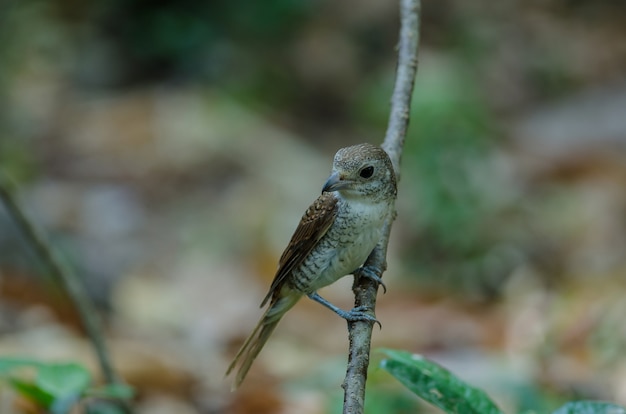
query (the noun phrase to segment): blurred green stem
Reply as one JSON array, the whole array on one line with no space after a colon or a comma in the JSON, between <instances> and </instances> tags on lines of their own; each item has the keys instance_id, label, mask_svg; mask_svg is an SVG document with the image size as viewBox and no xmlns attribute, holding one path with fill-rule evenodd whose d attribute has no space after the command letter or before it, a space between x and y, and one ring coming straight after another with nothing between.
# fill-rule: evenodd
<instances>
[{"instance_id":1,"label":"blurred green stem","mask_svg":"<svg viewBox=\"0 0 626 414\"><path fill-rule=\"evenodd\" d=\"M418 63L420 0L400 0L400 31L398 49L398 61L395 84L391 100L391 109L388 127L382 147L389 155L394 167L396 177L400 179L400 159L408 126L411 100ZM347 370L343 385L344 391L343 414L360 414L364 413L365 388L369 363L373 323L365 321L348 322L349 336L349 353ZM377 283L368 278L356 275L353 287L356 307L364 306L375 311ZM386 254L393 218L385 223L381 240L364 265L386 270Z\"/></svg>"},{"instance_id":2,"label":"blurred green stem","mask_svg":"<svg viewBox=\"0 0 626 414\"><path fill-rule=\"evenodd\" d=\"M13 186L8 178L0 170L0 198L10 216L36 254L48 269L56 283L60 284L72 301L80 315L83 324L96 352L100 367L106 382L110 384L117 383L118 379L113 369L106 347L102 332L102 327L100 319L80 279L64 262L46 241L43 235L25 215L19 205L13 193Z\"/></svg>"}]
</instances>

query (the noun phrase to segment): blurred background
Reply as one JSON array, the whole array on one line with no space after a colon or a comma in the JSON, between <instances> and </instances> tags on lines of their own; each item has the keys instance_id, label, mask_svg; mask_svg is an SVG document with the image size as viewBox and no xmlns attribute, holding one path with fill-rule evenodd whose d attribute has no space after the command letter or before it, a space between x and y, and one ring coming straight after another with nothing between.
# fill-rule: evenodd
<instances>
[{"instance_id":1,"label":"blurred background","mask_svg":"<svg viewBox=\"0 0 626 414\"><path fill-rule=\"evenodd\" d=\"M20 201L81 276L105 318L108 339L118 371L138 390L137 413L339 413L347 347L346 323L317 304L303 300L284 318L239 391L231 394L222 373L261 315L259 305L274 275L277 261L308 204L320 193L336 149L361 142L382 143L395 71L398 13L395 0L146 1L142 0L5 0L0 3L0 167L18 183ZM545 413L571 399L605 399L626 405L626 34L626 2L615 0L474 1L423 1L420 59L409 133L404 152L398 203L385 277L388 293L378 295L377 316L384 328L374 330L373 347L394 347L426 355L492 395L505 411ZM82 362L98 370L71 305L55 287L0 207L0 354ZM433 413L376 366L379 357L374 354L366 404L368 413ZM349 277L320 293L346 310L353 306Z\"/></svg>"}]
</instances>

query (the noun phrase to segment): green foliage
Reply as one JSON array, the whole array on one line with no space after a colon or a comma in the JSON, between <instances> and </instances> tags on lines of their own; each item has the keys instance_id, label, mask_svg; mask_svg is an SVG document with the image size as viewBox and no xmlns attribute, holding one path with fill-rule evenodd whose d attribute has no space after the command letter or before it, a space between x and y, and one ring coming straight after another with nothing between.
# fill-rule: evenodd
<instances>
[{"instance_id":1,"label":"green foliage","mask_svg":"<svg viewBox=\"0 0 626 414\"><path fill-rule=\"evenodd\" d=\"M421 62L412 103L410 128L405 142L400 185L404 194L414 197L416 212L412 217L404 217L419 238L404 244L405 254L422 286L427 285L435 289L452 287L464 291L475 290L481 297L497 288L517 259L510 248L499 248L504 240L514 240L509 212L516 206L510 200L509 187L505 176L493 162L494 120L476 78L454 59L433 56ZM392 79L373 81L374 87L361 98L359 111L363 116L363 122L369 122L383 128L387 121L388 105L386 96L391 88Z\"/></svg>"},{"instance_id":2,"label":"green foliage","mask_svg":"<svg viewBox=\"0 0 626 414\"><path fill-rule=\"evenodd\" d=\"M10 139L3 135L6 131L0 131L0 165L6 173L19 183L33 178L37 172L34 157L26 142ZM2 121L2 115L0 115L0 124Z\"/></svg>"},{"instance_id":3,"label":"green foliage","mask_svg":"<svg viewBox=\"0 0 626 414\"><path fill-rule=\"evenodd\" d=\"M489 158L492 144L489 139L492 122L486 105L472 78L449 63L435 63L433 67L421 72L416 89L421 92L414 97L412 122L405 148L404 175L410 178L413 194L419 207L419 214L410 219L421 238L406 247L410 252L409 257L419 274L429 275L432 283L445 283L462 288L481 288L498 279L499 274L491 275L502 271L499 267L494 269L489 265L490 253L501 236L498 232L503 228L493 223L500 212L501 206L497 203L498 175L490 171ZM459 284L460 279L466 286Z\"/></svg>"},{"instance_id":4,"label":"green foliage","mask_svg":"<svg viewBox=\"0 0 626 414\"><path fill-rule=\"evenodd\" d=\"M502 412L484 392L467 384L445 369L421 356L402 351L383 349L382 351L388 358L381 360L381 366L415 394L423 399L440 408L448 414L502 414ZM610 403L589 401L580 401L576 402L570 402L552 413L554 414L626 414L626 409Z\"/></svg>"},{"instance_id":5,"label":"green foliage","mask_svg":"<svg viewBox=\"0 0 626 414\"><path fill-rule=\"evenodd\" d=\"M498 407L489 398L484 392L465 383L440 366L420 356L411 354L407 352L386 349L382 351L389 357L381 362L382 367L418 396L443 410L447 413L478 414L502 414Z\"/></svg>"},{"instance_id":6,"label":"green foliage","mask_svg":"<svg viewBox=\"0 0 626 414\"><path fill-rule=\"evenodd\" d=\"M507 399L513 402L520 413L531 414L550 413L567 401L572 395L567 393L559 392L549 387L544 387L532 381L532 377L528 378L510 381L504 383L498 383L498 387L505 391L508 395Z\"/></svg>"},{"instance_id":7,"label":"green foliage","mask_svg":"<svg viewBox=\"0 0 626 414\"><path fill-rule=\"evenodd\" d=\"M420 207L424 209L420 224L433 226L432 231L437 234L443 245L462 251L467 251L474 242L477 222L480 222L485 211L478 183L474 182L470 173L475 166L482 161L489 148L487 138L489 121L486 108L479 95L473 87L474 82L453 70L445 67L440 69L434 68L427 79L423 79L417 87L420 93L415 95L413 110L415 117L414 126L411 131L415 139L407 139L405 166L420 179L418 195L425 202Z\"/></svg>"},{"instance_id":8,"label":"green foliage","mask_svg":"<svg viewBox=\"0 0 626 414\"><path fill-rule=\"evenodd\" d=\"M611 403L591 401L579 401L577 402L570 402L565 405L554 412L553 414L626 414L626 409Z\"/></svg>"},{"instance_id":9,"label":"green foliage","mask_svg":"<svg viewBox=\"0 0 626 414\"><path fill-rule=\"evenodd\" d=\"M284 41L297 29L310 8L308 1L296 0L273 0L261 2L252 2L241 0L199 2L190 0L151 2L140 0L100 0L89 3L89 12L94 18L87 21L93 28L126 62L122 70L127 72L125 82L147 78L157 79L186 77L190 79L219 77L223 81L230 71L242 69L238 67L241 49L250 48L249 53L261 48L263 53L267 53L267 45ZM261 56L258 62L246 62L254 67L265 65Z\"/></svg>"},{"instance_id":10,"label":"green foliage","mask_svg":"<svg viewBox=\"0 0 626 414\"><path fill-rule=\"evenodd\" d=\"M47 410L52 414L62 414L66 413L83 398L96 398L104 400L118 400L123 402L132 399L134 392L129 386L122 384L116 384L99 387L91 387L92 379L90 374L85 367L76 363L46 363L31 359L5 357L0 359L0 378L21 395ZM109 404L102 402L89 405L87 412L96 413L119 413L124 412L109 401Z\"/></svg>"}]
</instances>

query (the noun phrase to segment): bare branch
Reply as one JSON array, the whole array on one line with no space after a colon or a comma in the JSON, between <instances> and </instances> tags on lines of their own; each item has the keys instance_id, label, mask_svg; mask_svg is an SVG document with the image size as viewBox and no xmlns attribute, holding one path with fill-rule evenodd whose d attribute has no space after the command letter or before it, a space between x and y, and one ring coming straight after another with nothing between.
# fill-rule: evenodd
<instances>
[{"instance_id":1,"label":"bare branch","mask_svg":"<svg viewBox=\"0 0 626 414\"><path fill-rule=\"evenodd\" d=\"M400 0L400 13L401 17L400 38L398 46L398 62L395 85L391 100L391 109L388 127L382 147L389 155L394 165L396 176L400 177L400 161L409 121L411 100L418 63L419 31L420 5L420 0Z\"/></svg>"},{"instance_id":2,"label":"bare branch","mask_svg":"<svg viewBox=\"0 0 626 414\"><path fill-rule=\"evenodd\" d=\"M411 100L418 63L420 0L400 0L400 37L398 47L398 63L394 89L391 99L391 109L388 127L382 147L390 156L397 178L400 179L400 161L409 121ZM349 336L349 353L347 370L343 385L344 391L344 414L360 414L364 413L365 387L370 356L371 340L373 323L364 321L348 322ZM370 279L356 275L353 287L356 308L364 306L375 311L377 284ZM385 223L382 239L377 247L368 258L365 265L380 269L381 273L386 269L386 259L387 249L393 218Z\"/></svg>"},{"instance_id":3,"label":"bare branch","mask_svg":"<svg viewBox=\"0 0 626 414\"><path fill-rule=\"evenodd\" d=\"M24 214L14 195L8 178L0 172L0 199L5 206L7 211L26 240L39 258L48 269L55 281L60 284L74 304L80 315L86 331L93 345L104 377L107 383L116 383L117 379L108 355L102 333L101 324L97 313L81 282L76 275L59 257L45 240L44 236Z\"/></svg>"}]
</instances>

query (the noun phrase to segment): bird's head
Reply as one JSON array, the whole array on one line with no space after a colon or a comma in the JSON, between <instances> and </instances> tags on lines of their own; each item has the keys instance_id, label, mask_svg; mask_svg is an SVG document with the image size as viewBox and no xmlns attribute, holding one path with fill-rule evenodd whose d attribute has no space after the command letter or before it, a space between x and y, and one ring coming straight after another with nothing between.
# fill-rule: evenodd
<instances>
[{"instance_id":1,"label":"bird's head","mask_svg":"<svg viewBox=\"0 0 626 414\"><path fill-rule=\"evenodd\" d=\"M374 201L378 201L389 198L393 199L396 195L396 180L392 164L387 154L382 148L366 143L340 149L336 154L334 158L332 172L324 186L322 192L338 191L343 196L348 198L357 197L368 197Z\"/></svg>"}]
</instances>

